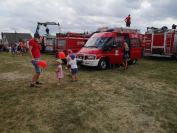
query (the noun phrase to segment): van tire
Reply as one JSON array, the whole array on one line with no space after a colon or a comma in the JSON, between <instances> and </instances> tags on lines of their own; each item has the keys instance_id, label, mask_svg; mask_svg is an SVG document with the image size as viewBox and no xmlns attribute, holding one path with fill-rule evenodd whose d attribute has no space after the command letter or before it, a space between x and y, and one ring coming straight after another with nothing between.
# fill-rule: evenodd
<instances>
[{"instance_id":1,"label":"van tire","mask_svg":"<svg viewBox=\"0 0 177 133\"><path fill-rule=\"evenodd\" d=\"M107 61L104 59L100 59L99 63L98 64L98 68L101 70L106 70L108 67L108 61Z\"/></svg>"}]
</instances>

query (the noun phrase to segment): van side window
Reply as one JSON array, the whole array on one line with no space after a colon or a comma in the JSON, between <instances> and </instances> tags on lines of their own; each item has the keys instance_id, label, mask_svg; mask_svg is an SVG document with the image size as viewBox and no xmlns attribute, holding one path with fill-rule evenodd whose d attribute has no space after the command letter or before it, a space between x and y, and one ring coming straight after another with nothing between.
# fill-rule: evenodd
<instances>
[{"instance_id":1,"label":"van side window","mask_svg":"<svg viewBox=\"0 0 177 133\"><path fill-rule=\"evenodd\" d=\"M140 44L140 40L137 38L132 38L130 41L131 48L132 47L140 47L141 45Z\"/></svg>"},{"instance_id":2,"label":"van side window","mask_svg":"<svg viewBox=\"0 0 177 133\"><path fill-rule=\"evenodd\" d=\"M105 43L105 45L109 47L109 46L113 46L115 41L113 37L110 37L109 39L108 37Z\"/></svg>"},{"instance_id":3,"label":"van side window","mask_svg":"<svg viewBox=\"0 0 177 133\"><path fill-rule=\"evenodd\" d=\"M119 48L123 46L122 45L124 41L124 37L123 36L119 36L115 38L115 42L117 47Z\"/></svg>"}]
</instances>

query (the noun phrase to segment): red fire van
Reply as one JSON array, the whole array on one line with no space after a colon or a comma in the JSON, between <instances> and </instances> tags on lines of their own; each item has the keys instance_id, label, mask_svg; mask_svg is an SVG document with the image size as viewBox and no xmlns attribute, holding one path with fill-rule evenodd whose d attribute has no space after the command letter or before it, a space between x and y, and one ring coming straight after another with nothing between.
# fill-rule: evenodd
<instances>
[{"instance_id":1,"label":"red fire van","mask_svg":"<svg viewBox=\"0 0 177 133\"><path fill-rule=\"evenodd\" d=\"M123 44L125 40L129 46L130 50L130 54L129 52L130 58L130 62L134 62L138 60L142 57L142 50L141 45L142 35L139 31L135 29L123 28L116 28L114 29L108 30L105 32L99 32L92 35L91 37L84 46L77 54L77 61L82 63L81 64L81 65L98 67L101 69L105 69L112 64L118 64L120 65L123 61L123 57L124 53Z\"/></svg>"}]
</instances>

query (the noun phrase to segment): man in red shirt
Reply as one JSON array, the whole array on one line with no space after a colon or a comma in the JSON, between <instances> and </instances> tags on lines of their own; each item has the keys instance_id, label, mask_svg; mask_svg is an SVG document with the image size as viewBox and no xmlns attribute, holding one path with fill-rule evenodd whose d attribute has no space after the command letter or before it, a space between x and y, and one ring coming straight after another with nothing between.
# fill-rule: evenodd
<instances>
[{"instance_id":1,"label":"man in red shirt","mask_svg":"<svg viewBox=\"0 0 177 133\"><path fill-rule=\"evenodd\" d=\"M40 60L41 52L40 54L41 47L39 43L40 41L40 37L38 33L35 33L34 36L34 38L29 41L29 52L31 57L31 61L34 66L36 74L34 75L31 82L30 87L36 87L36 84L42 84L38 81L40 76L41 70L38 65L38 61Z\"/></svg>"},{"instance_id":2,"label":"man in red shirt","mask_svg":"<svg viewBox=\"0 0 177 133\"><path fill-rule=\"evenodd\" d=\"M126 27L130 27L131 22L131 18L130 14L129 14L124 21L126 22Z\"/></svg>"}]
</instances>

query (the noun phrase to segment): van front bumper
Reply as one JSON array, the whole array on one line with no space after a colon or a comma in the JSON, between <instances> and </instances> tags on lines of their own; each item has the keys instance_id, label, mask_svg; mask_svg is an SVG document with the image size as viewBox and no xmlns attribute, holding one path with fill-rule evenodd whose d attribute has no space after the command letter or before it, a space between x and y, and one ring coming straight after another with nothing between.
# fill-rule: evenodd
<instances>
[{"instance_id":1,"label":"van front bumper","mask_svg":"<svg viewBox=\"0 0 177 133\"><path fill-rule=\"evenodd\" d=\"M87 66L91 66L95 67L98 66L99 60L100 59L96 60L83 60L82 65Z\"/></svg>"},{"instance_id":2,"label":"van front bumper","mask_svg":"<svg viewBox=\"0 0 177 133\"><path fill-rule=\"evenodd\" d=\"M99 59L95 60L85 60L77 59L77 62L82 65L87 66L97 67L99 62Z\"/></svg>"}]
</instances>

